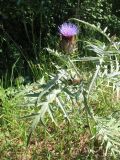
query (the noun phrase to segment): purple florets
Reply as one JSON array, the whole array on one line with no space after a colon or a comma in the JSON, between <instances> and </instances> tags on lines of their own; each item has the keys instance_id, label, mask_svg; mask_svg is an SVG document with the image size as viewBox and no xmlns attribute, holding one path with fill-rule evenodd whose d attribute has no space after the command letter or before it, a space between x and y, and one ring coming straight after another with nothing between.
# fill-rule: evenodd
<instances>
[{"instance_id":1,"label":"purple florets","mask_svg":"<svg viewBox=\"0 0 120 160\"><path fill-rule=\"evenodd\" d=\"M78 34L79 31L77 26L71 23L65 23L67 22L63 23L59 28L59 31L61 35L67 37L71 37Z\"/></svg>"}]
</instances>

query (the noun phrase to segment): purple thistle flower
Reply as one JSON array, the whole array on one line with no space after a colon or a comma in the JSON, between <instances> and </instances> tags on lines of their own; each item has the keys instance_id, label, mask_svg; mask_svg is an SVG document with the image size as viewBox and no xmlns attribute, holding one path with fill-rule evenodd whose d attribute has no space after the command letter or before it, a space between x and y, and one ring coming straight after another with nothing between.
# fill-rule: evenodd
<instances>
[{"instance_id":1,"label":"purple thistle flower","mask_svg":"<svg viewBox=\"0 0 120 160\"><path fill-rule=\"evenodd\" d=\"M61 35L65 37L71 37L77 35L79 31L77 26L71 23L65 23L67 22L63 23L59 28L58 26L60 34Z\"/></svg>"}]
</instances>

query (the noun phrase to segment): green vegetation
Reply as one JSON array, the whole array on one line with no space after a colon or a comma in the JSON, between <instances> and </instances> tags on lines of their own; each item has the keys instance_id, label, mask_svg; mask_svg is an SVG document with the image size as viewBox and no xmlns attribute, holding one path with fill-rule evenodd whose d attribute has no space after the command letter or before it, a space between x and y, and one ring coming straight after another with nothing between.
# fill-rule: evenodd
<instances>
[{"instance_id":1,"label":"green vegetation","mask_svg":"<svg viewBox=\"0 0 120 160\"><path fill-rule=\"evenodd\" d=\"M119 36L120 32L119 1L115 0L92 0L77 1L71 0L65 0L63 4L58 1L28 1L18 0L16 1L2 1L0 14L1 18L1 22L0 27L1 31L0 40L1 44L0 52L1 56L0 63L0 141L0 160L6 160L66 160L120 160L120 38ZM65 20L76 24L79 28L79 33L77 39L77 49L75 53L69 54L61 51L59 45L61 41L59 38L58 28Z\"/></svg>"}]
</instances>

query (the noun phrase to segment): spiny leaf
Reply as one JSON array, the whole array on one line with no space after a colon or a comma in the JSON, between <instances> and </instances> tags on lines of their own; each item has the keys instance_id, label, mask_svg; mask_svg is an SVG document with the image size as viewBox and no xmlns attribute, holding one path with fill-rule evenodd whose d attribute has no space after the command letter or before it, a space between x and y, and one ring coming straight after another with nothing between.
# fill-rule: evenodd
<instances>
[{"instance_id":1,"label":"spiny leaf","mask_svg":"<svg viewBox=\"0 0 120 160\"><path fill-rule=\"evenodd\" d=\"M30 130L27 141L27 146L28 146L32 133L35 129L40 120L43 122L44 115L46 112L48 108L49 107L48 102L44 102L41 108L38 112L36 116L35 115L35 119L34 119L32 124Z\"/></svg>"},{"instance_id":2,"label":"spiny leaf","mask_svg":"<svg viewBox=\"0 0 120 160\"><path fill-rule=\"evenodd\" d=\"M63 101L59 99L61 98L56 98L56 101L59 107L60 107L64 114L65 118L69 119L68 120L69 122L70 120L65 110L65 106L63 102L61 102Z\"/></svg>"},{"instance_id":3,"label":"spiny leaf","mask_svg":"<svg viewBox=\"0 0 120 160\"><path fill-rule=\"evenodd\" d=\"M37 105L39 103L42 96L50 90L48 89L51 89L58 81L59 80L63 77L65 76L65 74L64 70L62 71L58 74L48 83L47 84L45 88L39 95L37 101Z\"/></svg>"},{"instance_id":4,"label":"spiny leaf","mask_svg":"<svg viewBox=\"0 0 120 160\"><path fill-rule=\"evenodd\" d=\"M28 147L29 143L32 133L35 129L40 120L40 112L39 110L38 115L35 116L35 119L34 119L32 124L30 130L27 140L27 145Z\"/></svg>"},{"instance_id":5,"label":"spiny leaf","mask_svg":"<svg viewBox=\"0 0 120 160\"><path fill-rule=\"evenodd\" d=\"M102 31L103 30L97 27L93 24L91 24L82 20L74 18L69 19L72 20L74 20L83 24L93 29L94 30L98 31L100 33L104 36L105 36L108 41L111 42L110 38L109 37L106 33Z\"/></svg>"},{"instance_id":6,"label":"spiny leaf","mask_svg":"<svg viewBox=\"0 0 120 160\"><path fill-rule=\"evenodd\" d=\"M58 125L55 120L53 116L53 114L50 109L50 106L47 111L49 114L52 120L52 122L54 122L57 127Z\"/></svg>"}]
</instances>

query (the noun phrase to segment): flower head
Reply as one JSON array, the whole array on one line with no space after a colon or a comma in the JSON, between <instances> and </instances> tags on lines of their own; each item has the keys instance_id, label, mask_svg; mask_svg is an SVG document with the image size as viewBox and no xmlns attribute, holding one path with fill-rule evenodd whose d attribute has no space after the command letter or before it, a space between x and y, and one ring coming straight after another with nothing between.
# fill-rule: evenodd
<instances>
[{"instance_id":1,"label":"flower head","mask_svg":"<svg viewBox=\"0 0 120 160\"><path fill-rule=\"evenodd\" d=\"M71 37L77 35L79 31L77 26L71 23L66 23L66 22L62 24L59 28L60 35L64 36L65 37Z\"/></svg>"}]
</instances>

